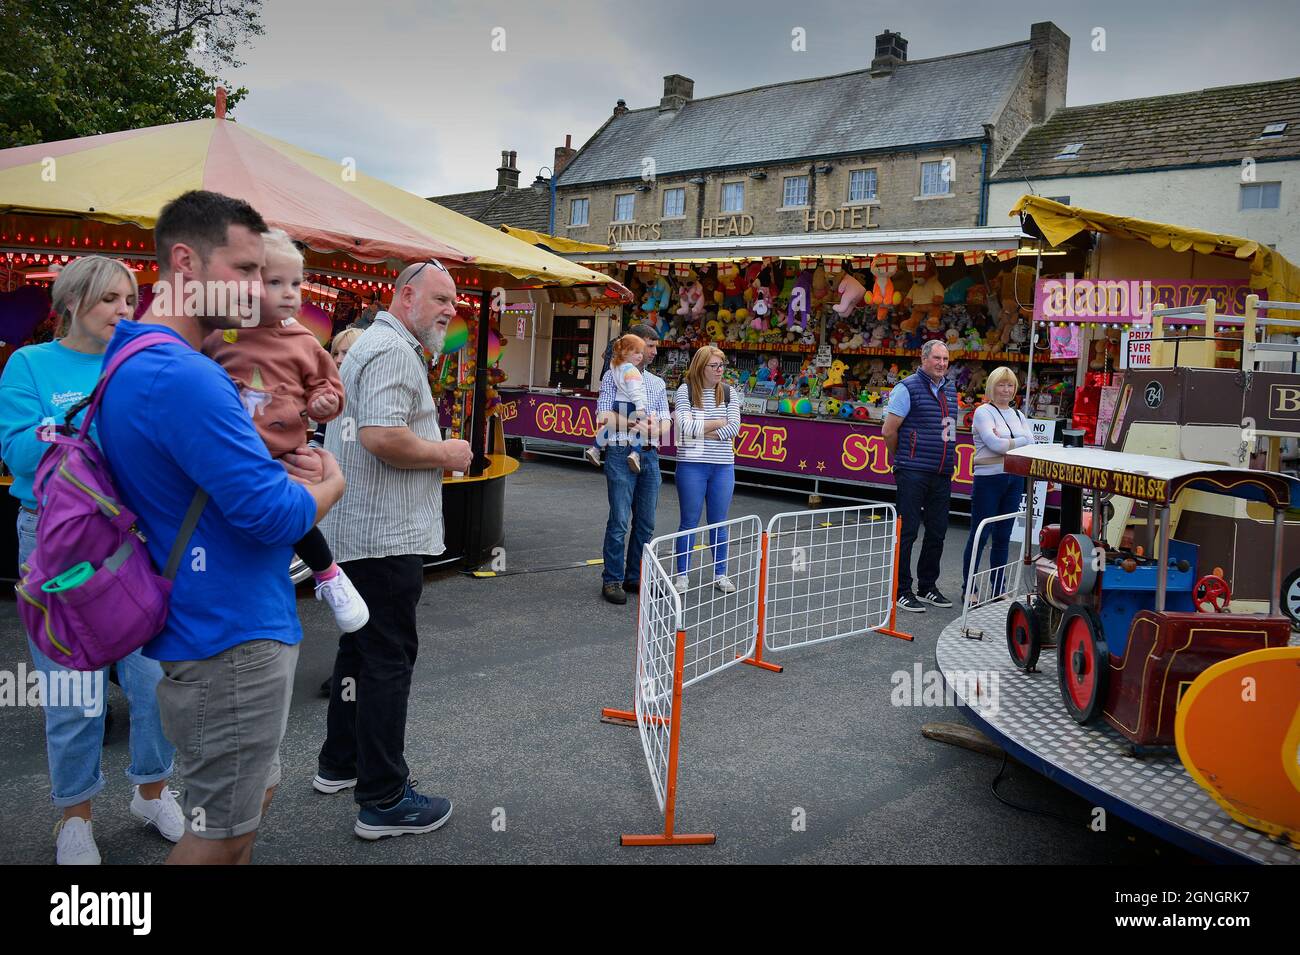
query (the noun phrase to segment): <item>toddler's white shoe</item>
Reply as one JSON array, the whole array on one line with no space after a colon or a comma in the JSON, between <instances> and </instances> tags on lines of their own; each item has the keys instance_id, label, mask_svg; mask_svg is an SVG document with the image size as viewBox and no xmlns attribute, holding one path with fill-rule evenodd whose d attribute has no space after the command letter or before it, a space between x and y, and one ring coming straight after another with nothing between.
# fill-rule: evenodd
<instances>
[{"instance_id":1,"label":"toddler's white shoe","mask_svg":"<svg viewBox=\"0 0 1300 955\"><path fill-rule=\"evenodd\" d=\"M627 456L628 467L631 472L639 474L641 471L641 462L639 453L635 451L631 451Z\"/></svg>"},{"instance_id":2,"label":"toddler's white shoe","mask_svg":"<svg viewBox=\"0 0 1300 955\"><path fill-rule=\"evenodd\" d=\"M600 467L602 463L601 458L601 453L599 448L593 446L587 448L582 454L589 462L595 466Z\"/></svg>"},{"instance_id":3,"label":"toddler's white shoe","mask_svg":"<svg viewBox=\"0 0 1300 955\"><path fill-rule=\"evenodd\" d=\"M316 582L316 600L324 600L332 610L339 628L345 633L355 632L365 626L369 620L369 612L366 603L344 572L340 569L335 576L327 580Z\"/></svg>"}]
</instances>

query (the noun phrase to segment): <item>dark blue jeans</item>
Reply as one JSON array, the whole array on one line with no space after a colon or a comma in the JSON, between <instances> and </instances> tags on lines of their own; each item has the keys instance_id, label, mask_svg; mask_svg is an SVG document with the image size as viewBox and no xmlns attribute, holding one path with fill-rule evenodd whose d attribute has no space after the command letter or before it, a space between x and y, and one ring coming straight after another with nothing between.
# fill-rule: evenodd
<instances>
[{"instance_id":1,"label":"dark blue jeans","mask_svg":"<svg viewBox=\"0 0 1300 955\"><path fill-rule=\"evenodd\" d=\"M970 576L978 571L980 558L985 544L992 537L990 567L1001 567L1008 562L1009 542L1013 521L1003 521L991 526L980 544L979 552L972 557L972 548L979 523L987 518L1012 513L1018 509L1024 489L1024 479L1014 474L975 475L972 502L970 530L963 557L963 580L968 581ZM993 594L1001 591L1001 580L995 580Z\"/></svg>"},{"instance_id":2,"label":"dark blue jeans","mask_svg":"<svg viewBox=\"0 0 1300 955\"><path fill-rule=\"evenodd\" d=\"M609 513L604 539L602 580L604 584L618 584L627 581L639 581L643 547L652 537L655 525L657 500L661 481L657 448L649 447L640 450L641 470L639 475L630 471L627 461L630 446L622 444L610 444L605 449L604 472L607 482Z\"/></svg>"},{"instance_id":3,"label":"dark blue jeans","mask_svg":"<svg viewBox=\"0 0 1300 955\"><path fill-rule=\"evenodd\" d=\"M898 469L894 472L897 491L897 508L901 523L901 532L898 575L898 595L912 593L911 555L914 543L923 524L925 531L917 567L917 593L925 593L935 586L939 575L944 541L948 525L951 493L951 474Z\"/></svg>"}]
</instances>

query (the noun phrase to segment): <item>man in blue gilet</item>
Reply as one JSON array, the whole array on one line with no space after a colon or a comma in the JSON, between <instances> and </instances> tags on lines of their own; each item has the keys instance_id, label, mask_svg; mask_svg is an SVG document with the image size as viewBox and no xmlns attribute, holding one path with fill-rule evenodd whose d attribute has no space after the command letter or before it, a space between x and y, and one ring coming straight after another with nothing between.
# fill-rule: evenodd
<instances>
[{"instance_id":1,"label":"man in blue gilet","mask_svg":"<svg viewBox=\"0 0 1300 955\"><path fill-rule=\"evenodd\" d=\"M956 462L956 430L959 413L955 384L945 377L949 363L949 352L943 343L935 339L922 346L920 370L904 379L891 390L882 432L893 464L897 490L897 508L901 521L897 607L910 612L925 612L923 601L947 609L953 605L936 587L948 523L952 476ZM926 529L917 566L917 586L914 593L911 562L912 547L922 523Z\"/></svg>"}]
</instances>

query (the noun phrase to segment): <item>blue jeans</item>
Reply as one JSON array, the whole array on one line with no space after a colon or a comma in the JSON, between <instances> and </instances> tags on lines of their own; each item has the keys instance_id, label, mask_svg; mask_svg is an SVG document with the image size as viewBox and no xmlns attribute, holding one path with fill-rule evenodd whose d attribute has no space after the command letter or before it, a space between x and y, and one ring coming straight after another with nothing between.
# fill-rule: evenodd
<instances>
[{"instance_id":1,"label":"blue jeans","mask_svg":"<svg viewBox=\"0 0 1300 955\"><path fill-rule=\"evenodd\" d=\"M975 475L972 498L971 529L965 548L963 560L963 580L967 581L978 570L980 558L985 544L991 536L991 567L1002 567L1008 562L1009 542L1013 521L1003 521L993 525L980 543L979 553L971 554L979 523L987 518L1016 512L1024 492L1024 478L1005 474ZM1002 580L997 578L994 582L994 594L1001 592Z\"/></svg>"},{"instance_id":2,"label":"blue jeans","mask_svg":"<svg viewBox=\"0 0 1300 955\"><path fill-rule=\"evenodd\" d=\"M608 425L598 430L593 443L597 449L604 449L613 442L625 445L631 445L634 450L640 451L646 440L641 433L636 431L630 431L625 434L621 433L612 426ZM617 400L612 402L612 410L631 420L636 416L637 409L635 403Z\"/></svg>"},{"instance_id":3,"label":"blue jeans","mask_svg":"<svg viewBox=\"0 0 1300 955\"><path fill-rule=\"evenodd\" d=\"M56 807L65 808L89 801L105 787L101 763L108 684L108 667L83 677L95 687L95 707L87 706L85 694L75 705L44 705L44 712L52 800ZM163 674L159 663L136 651L116 663L118 678L128 698L130 718L130 763L126 775L132 784L156 783L172 776L174 748L162 732L155 689ZM35 547L36 516L20 509L18 520L19 564L24 563ZM47 675L46 686L56 685L47 678L68 669L45 656L29 637L28 643L35 669Z\"/></svg>"},{"instance_id":4,"label":"blue jeans","mask_svg":"<svg viewBox=\"0 0 1300 955\"><path fill-rule=\"evenodd\" d=\"M925 530L920 556L917 562L917 592L923 594L935 587L940 572L942 553L951 504L951 477L949 473L929 472L898 468L895 472L897 495L897 508L901 523L898 575L898 595L912 593L911 557L914 543L923 523Z\"/></svg>"},{"instance_id":5,"label":"blue jeans","mask_svg":"<svg viewBox=\"0 0 1300 955\"><path fill-rule=\"evenodd\" d=\"M626 581L639 581L643 549L654 533L657 502L661 480L657 449L650 447L641 450L641 470L638 475L629 469L627 459L630 449L627 445L611 444L606 449L604 471L607 482L609 512L603 546L602 584L619 584Z\"/></svg>"},{"instance_id":6,"label":"blue jeans","mask_svg":"<svg viewBox=\"0 0 1300 955\"><path fill-rule=\"evenodd\" d=\"M681 519L678 532L692 529L700 525L701 514L707 503L707 522L713 524L727 520L735 484L735 465L683 461L679 460L676 467L675 479L679 500ZM708 532L715 576L725 575L727 558L727 530L714 528ZM675 545L677 575L687 575L694 534L677 538Z\"/></svg>"}]
</instances>

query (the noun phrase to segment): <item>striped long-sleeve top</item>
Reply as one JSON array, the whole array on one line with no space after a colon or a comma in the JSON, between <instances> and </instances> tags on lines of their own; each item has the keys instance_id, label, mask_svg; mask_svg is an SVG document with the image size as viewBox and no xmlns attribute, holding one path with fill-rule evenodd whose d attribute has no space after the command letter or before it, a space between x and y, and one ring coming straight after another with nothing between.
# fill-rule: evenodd
<instances>
[{"instance_id":1,"label":"striped long-sleeve top","mask_svg":"<svg viewBox=\"0 0 1300 955\"><path fill-rule=\"evenodd\" d=\"M716 405L713 389L704 389L701 393L701 404L698 408L691 405L688 384L683 384L676 391L674 407L675 440L678 460L719 464L734 464L734 440L739 432L741 421L741 396L738 389L730 388L730 401L723 406ZM706 421L726 418L727 424L708 437L704 437L703 426Z\"/></svg>"}]
</instances>

